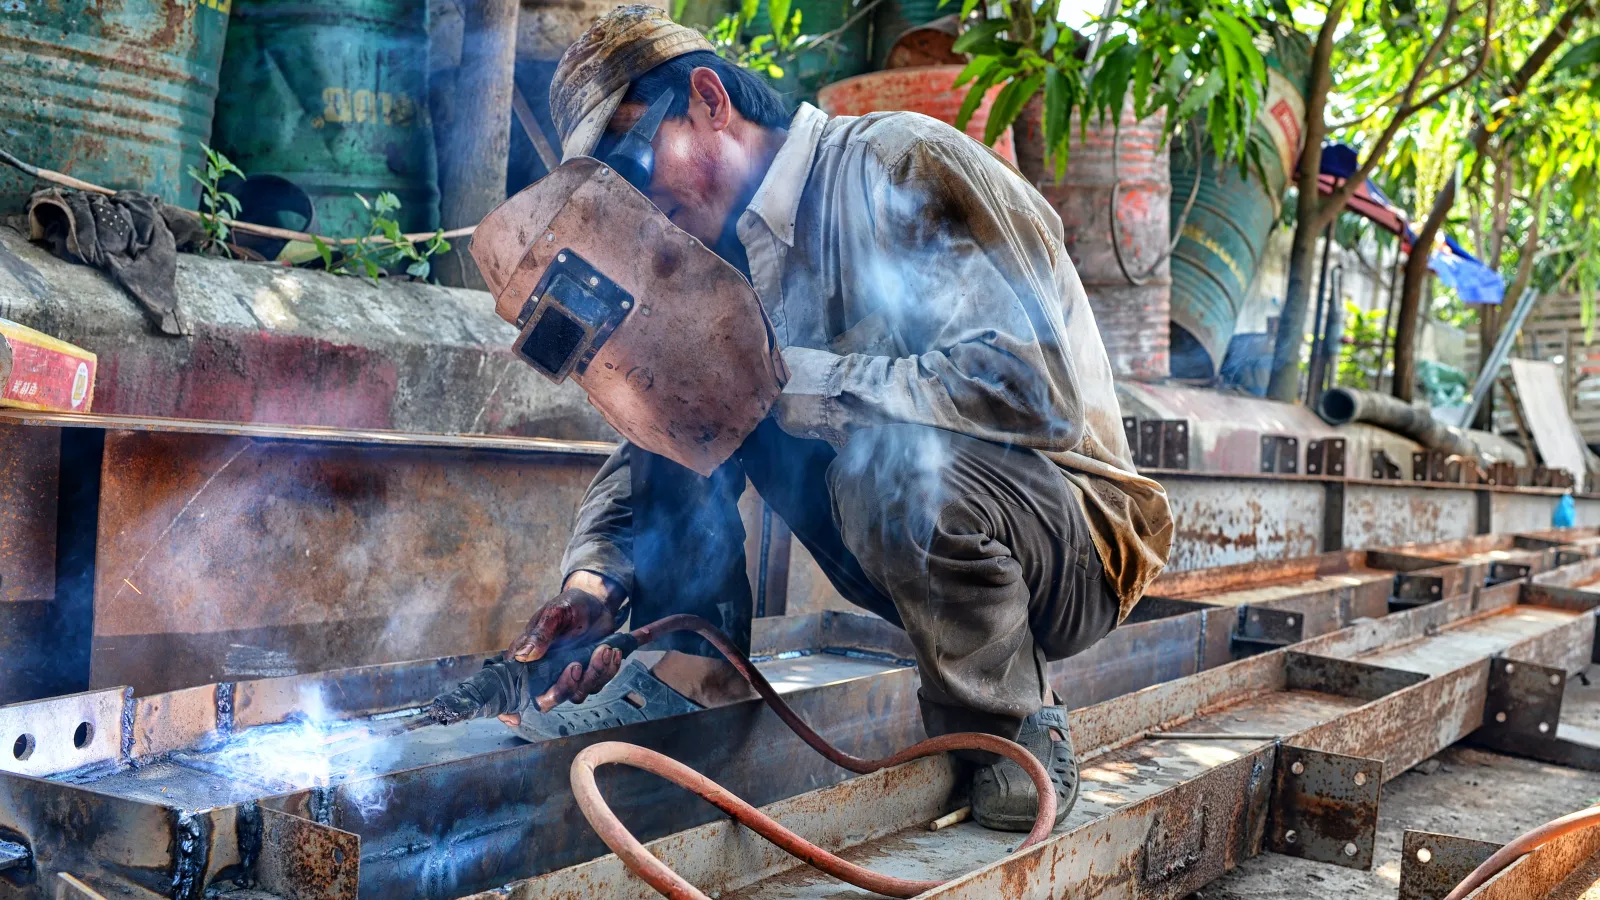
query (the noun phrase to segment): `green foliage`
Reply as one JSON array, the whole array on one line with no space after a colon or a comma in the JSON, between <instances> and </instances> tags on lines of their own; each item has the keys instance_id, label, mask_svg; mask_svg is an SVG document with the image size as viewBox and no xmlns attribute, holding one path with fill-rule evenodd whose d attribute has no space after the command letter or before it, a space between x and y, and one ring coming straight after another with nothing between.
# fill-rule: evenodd
<instances>
[{"instance_id":1,"label":"green foliage","mask_svg":"<svg viewBox=\"0 0 1600 900\"><path fill-rule=\"evenodd\" d=\"M1201 114L1216 154L1248 160L1260 152L1250 141L1251 128L1265 92L1266 64L1258 43L1267 40L1258 20L1269 11L1261 0L1124 0L1111 17L1096 22L1103 39L1088 60L1083 39L1058 23L1060 0L997 0L1001 16L973 24L956 40L954 50L973 55L955 85L969 87L955 125L964 129L990 89L1003 84L990 111L984 139L992 145L1028 103L1043 90L1043 138L1058 178L1064 173L1070 143L1069 124L1075 112L1084 128L1091 118L1119 120L1128 95L1140 119L1164 109L1168 133L1187 127ZM961 13L964 20L980 6L979 0L963 0Z\"/></svg>"},{"instance_id":2,"label":"green foliage","mask_svg":"<svg viewBox=\"0 0 1600 900\"><path fill-rule=\"evenodd\" d=\"M1363 311L1354 302L1346 301L1345 306L1347 317L1343 333L1343 343L1340 349L1337 373L1337 384L1363 389L1377 389L1380 375L1380 355L1386 347L1393 350L1393 328L1389 333L1386 340L1383 331L1384 310Z\"/></svg>"},{"instance_id":3,"label":"green foliage","mask_svg":"<svg viewBox=\"0 0 1600 900\"><path fill-rule=\"evenodd\" d=\"M187 174L202 186L201 204L203 208L201 218L206 234L206 242L209 247L220 249L222 253L229 254L226 242L231 233L230 222L239 213L240 203L231 193L220 190L220 182L230 173L244 179L244 173L223 154L202 143L206 158L205 170L192 166L188 167Z\"/></svg>"},{"instance_id":4,"label":"green foliage","mask_svg":"<svg viewBox=\"0 0 1600 900\"><path fill-rule=\"evenodd\" d=\"M843 29L824 35L802 34L802 12L792 8L792 0L768 0L768 15L772 31L762 34L750 35L748 30L760 11L760 0L741 0L739 10L727 14L708 28L698 28L711 43L718 55L774 82L784 78L785 66L792 65L802 52L830 47L836 43ZM687 5L686 0L674 0L673 19L682 21Z\"/></svg>"},{"instance_id":5,"label":"green foliage","mask_svg":"<svg viewBox=\"0 0 1600 900\"><path fill-rule=\"evenodd\" d=\"M396 215L402 207L399 199L392 192L381 192L372 202L359 193L355 195L373 215L366 233L351 243L338 245L338 253L319 237L313 241L326 269L339 274L364 275L376 284L381 273L403 266L406 274L414 278L426 280L431 272L431 256L450 250L450 244L439 229L420 246L402 233Z\"/></svg>"}]
</instances>

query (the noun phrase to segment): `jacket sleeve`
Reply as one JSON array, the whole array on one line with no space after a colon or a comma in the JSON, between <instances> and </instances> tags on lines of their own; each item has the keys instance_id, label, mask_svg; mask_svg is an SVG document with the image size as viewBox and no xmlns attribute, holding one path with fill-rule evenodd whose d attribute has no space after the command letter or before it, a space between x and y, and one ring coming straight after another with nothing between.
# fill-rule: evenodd
<instances>
[{"instance_id":1,"label":"jacket sleeve","mask_svg":"<svg viewBox=\"0 0 1600 900\"><path fill-rule=\"evenodd\" d=\"M887 161L868 148L848 161L838 182L840 292L856 292L858 308L874 310L859 322L849 322L828 349L789 347L783 352L792 376L776 406L778 422L788 433L842 442L852 428L892 422L920 424L1049 451L1071 450L1083 432L1083 412L1067 341L1055 265L1072 265L1040 212L1040 200L1018 175L981 145L953 137L918 140ZM881 336L876 340L852 341L852 336L868 330Z\"/></svg>"},{"instance_id":2,"label":"jacket sleeve","mask_svg":"<svg viewBox=\"0 0 1600 900\"><path fill-rule=\"evenodd\" d=\"M591 483L579 508L575 525L562 561L563 579L578 570L591 571L613 580L631 595L633 584L633 515L631 503L631 472L628 460L628 445L624 442L606 461Z\"/></svg>"}]
</instances>

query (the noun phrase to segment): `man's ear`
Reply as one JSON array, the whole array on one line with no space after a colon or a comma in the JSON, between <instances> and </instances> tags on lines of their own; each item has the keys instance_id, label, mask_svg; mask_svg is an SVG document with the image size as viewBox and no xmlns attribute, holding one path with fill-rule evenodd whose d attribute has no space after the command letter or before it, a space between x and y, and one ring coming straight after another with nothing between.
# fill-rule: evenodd
<instances>
[{"instance_id":1,"label":"man's ear","mask_svg":"<svg viewBox=\"0 0 1600 900\"><path fill-rule=\"evenodd\" d=\"M691 109L703 115L714 130L722 130L727 128L732 119L732 106L727 90L714 70L707 67L697 67L691 71L690 79Z\"/></svg>"}]
</instances>

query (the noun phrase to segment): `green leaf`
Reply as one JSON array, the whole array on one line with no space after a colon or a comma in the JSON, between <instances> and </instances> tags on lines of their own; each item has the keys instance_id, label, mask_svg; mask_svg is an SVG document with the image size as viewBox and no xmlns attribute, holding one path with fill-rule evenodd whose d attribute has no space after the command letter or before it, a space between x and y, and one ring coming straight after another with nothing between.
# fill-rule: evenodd
<instances>
[{"instance_id":1,"label":"green leaf","mask_svg":"<svg viewBox=\"0 0 1600 900\"><path fill-rule=\"evenodd\" d=\"M426 260L420 260L407 266L406 273L416 278L425 279L428 275L430 271L430 263Z\"/></svg>"},{"instance_id":2,"label":"green leaf","mask_svg":"<svg viewBox=\"0 0 1600 900\"><path fill-rule=\"evenodd\" d=\"M965 131L972 116L981 104L989 88L1002 77L1003 66L991 66L972 82L957 114L954 125L959 130Z\"/></svg>"},{"instance_id":3,"label":"green leaf","mask_svg":"<svg viewBox=\"0 0 1600 900\"><path fill-rule=\"evenodd\" d=\"M1046 73L1042 129L1047 159L1056 156L1064 158L1066 154L1065 138L1070 114L1072 88L1066 77L1056 67L1051 67Z\"/></svg>"},{"instance_id":4,"label":"green leaf","mask_svg":"<svg viewBox=\"0 0 1600 900\"><path fill-rule=\"evenodd\" d=\"M1214 73L1209 73L1200 84L1191 89L1180 104L1174 118L1180 122L1189 120L1201 109L1208 105L1220 88L1222 79Z\"/></svg>"},{"instance_id":5,"label":"green leaf","mask_svg":"<svg viewBox=\"0 0 1600 900\"><path fill-rule=\"evenodd\" d=\"M359 193L355 193L354 195L363 205L365 209L372 210L372 205L371 203L366 197Z\"/></svg>"},{"instance_id":6,"label":"green leaf","mask_svg":"<svg viewBox=\"0 0 1600 900\"><path fill-rule=\"evenodd\" d=\"M775 31L781 28L790 18L791 0L768 0L768 9L769 17Z\"/></svg>"},{"instance_id":7,"label":"green leaf","mask_svg":"<svg viewBox=\"0 0 1600 900\"><path fill-rule=\"evenodd\" d=\"M394 193L387 191L379 193L375 201L374 209L380 216L401 209L401 202Z\"/></svg>"},{"instance_id":8,"label":"green leaf","mask_svg":"<svg viewBox=\"0 0 1600 900\"><path fill-rule=\"evenodd\" d=\"M992 45L998 35L1010 26L1006 20L990 20L981 22L967 30L957 38L952 47L954 53L983 52L980 48Z\"/></svg>"},{"instance_id":9,"label":"green leaf","mask_svg":"<svg viewBox=\"0 0 1600 900\"><path fill-rule=\"evenodd\" d=\"M319 236L313 235L313 242L318 254L322 259L325 269L332 271L333 267L332 252L325 242Z\"/></svg>"},{"instance_id":10,"label":"green leaf","mask_svg":"<svg viewBox=\"0 0 1600 900\"><path fill-rule=\"evenodd\" d=\"M980 56L968 63L958 74L952 86L958 88L968 82L981 76L998 62L997 58L990 56Z\"/></svg>"},{"instance_id":11,"label":"green leaf","mask_svg":"<svg viewBox=\"0 0 1600 900\"><path fill-rule=\"evenodd\" d=\"M377 218L374 223L384 236L392 243L397 244L401 244L403 240L402 235L397 221L386 218Z\"/></svg>"},{"instance_id":12,"label":"green leaf","mask_svg":"<svg viewBox=\"0 0 1600 900\"><path fill-rule=\"evenodd\" d=\"M1026 102L1036 94L1044 83L1045 75L1041 73L1019 82L1014 79L1003 88L990 112L985 131L984 143L992 146L1004 131L1017 118Z\"/></svg>"},{"instance_id":13,"label":"green leaf","mask_svg":"<svg viewBox=\"0 0 1600 900\"><path fill-rule=\"evenodd\" d=\"M368 258L363 258L362 261L365 272L368 278L377 286L380 273L380 269L376 262Z\"/></svg>"},{"instance_id":14,"label":"green leaf","mask_svg":"<svg viewBox=\"0 0 1600 900\"><path fill-rule=\"evenodd\" d=\"M1600 63L1600 34L1588 39L1568 50L1552 68L1552 72L1559 72L1570 69L1577 69L1595 66Z\"/></svg>"},{"instance_id":15,"label":"green leaf","mask_svg":"<svg viewBox=\"0 0 1600 900\"><path fill-rule=\"evenodd\" d=\"M1047 54L1053 49L1057 42L1059 37L1059 28L1057 22L1051 20L1046 26L1043 33L1043 38L1040 44L1039 51L1042 55Z\"/></svg>"},{"instance_id":16,"label":"green leaf","mask_svg":"<svg viewBox=\"0 0 1600 900\"><path fill-rule=\"evenodd\" d=\"M967 19L983 0L963 0L962 8L959 19L963 21Z\"/></svg>"},{"instance_id":17,"label":"green leaf","mask_svg":"<svg viewBox=\"0 0 1600 900\"><path fill-rule=\"evenodd\" d=\"M758 13L759 7L759 0L741 0L739 17L743 23L748 23L753 20Z\"/></svg>"}]
</instances>

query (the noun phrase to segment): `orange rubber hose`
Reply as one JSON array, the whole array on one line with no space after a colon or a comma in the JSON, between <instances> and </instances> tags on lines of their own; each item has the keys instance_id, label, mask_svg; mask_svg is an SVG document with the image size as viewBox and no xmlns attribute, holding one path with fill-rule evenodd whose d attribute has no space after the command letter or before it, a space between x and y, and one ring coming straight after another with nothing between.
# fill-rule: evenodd
<instances>
[{"instance_id":1,"label":"orange rubber hose","mask_svg":"<svg viewBox=\"0 0 1600 900\"><path fill-rule=\"evenodd\" d=\"M649 771L693 792L777 846L811 866L861 888L894 897L909 898L944 883L897 878L876 873L842 859L805 840L705 776L668 757L639 746L618 742L602 742L581 750L571 767L572 788L580 810L599 836L629 869L670 900L709 900L707 896L647 851L607 806L593 774L601 765L620 764ZM926 740L884 759L866 760L837 750L799 718L743 653L721 632L703 618L675 614L632 632L642 646L668 632L693 631L706 639L736 667L787 726L824 757L850 771L866 774L930 755L955 750L977 750L998 754L1019 763L1033 782L1040 801L1033 828L1017 850L1038 844L1049 835L1055 818L1056 796L1046 768L1031 752L1012 741L992 735L973 733L950 734Z\"/></svg>"},{"instance_id":2,"label":"orange rubber hose","mask_svg":"<svg viewBox=\"0 0 1600 900\"><path fill-rule=\"evenodd\" d=\"M1444 900L1462 900L1502 871L1519 858L1567 834L1600 824L1600 805L1560 817L1525 833L1504 846L1473 871L1446 896Z\"/></svg>"}]
</instances>

